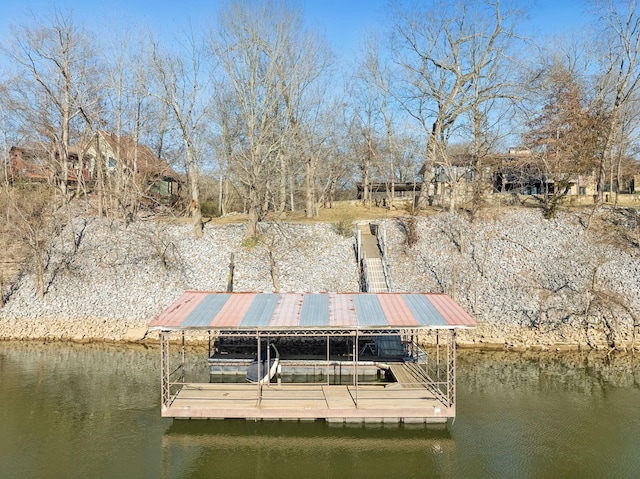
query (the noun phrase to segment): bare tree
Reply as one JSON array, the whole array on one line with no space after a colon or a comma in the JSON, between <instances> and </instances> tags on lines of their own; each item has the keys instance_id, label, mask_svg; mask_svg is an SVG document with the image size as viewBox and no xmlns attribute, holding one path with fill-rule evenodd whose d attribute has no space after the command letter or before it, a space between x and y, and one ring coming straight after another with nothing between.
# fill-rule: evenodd
<instances>
[{"instance_id":1,"label":"bare tree","mask_svg":"<svg viewBox=\"0 0 640 479\"><path fill-rule=\"evenodd\" d=\"M72 123L79 118L83 110L90 110L97 97L96 59L91 35L86 29L75 24L72 17L54 9L48 16L42 18L32 17L33 25L21 25L12 27L12 41L1 49L18 68L13 82L13 94L16 99L17 111L23 120L23 127L31 139L40 141L50 153L53 178L62 195L63 205L68 201L67 186L69 175L69 149L72 143Z\"/></svg>"},{"instance_id":2,"label":"bare tree","mask_svg":"<svg viewBox=\"0 0 640 479\"><path fill-rule=\"evenodd\" d=\"M115 163L114 174L108 176L112 187L110 193L116 207L126 218L134 216L139 207L140 201L146 193L141 180L138 162L139 158L138 145L143 137L149 138L158 135L162 121L154 121L157 115L151 90L152 83L151 47L148 34L137 36L129 29L119 30L113 29L116 33L107 40L108 60L105 68L105 87L104 112L98 116L98 124L105 122L118 139L126 137L132 139L133 151L126 151L126 158L122 140L115 142L116 156L119 160ZM153 124L153 132L144 130Z\"/></svg>"},{"instance_id":3,"label":"bare tree","mask_svg":"<svg viewBox=\"0 0 640 479\"><path fill-rule=\"evenodd\" d=\"M364 37L362 59L355 69L354 78L355 87L354 91L360 97L355 99L354 107L365 108L359 116L364 120L369 135L373 136L374 130L379 142L379 151L369 150L368 158L375 158L375 166L380 172L380 180L385 184L386 204L391 207L395 194L395 185L397 178L396 165L398 164L401 148L397 137L399 128L396 121L399 106L395 100L393 89L394 79L392 70L383 56L380 37L372 32ZM368 140L369 147L373 146L372 137Z\"/></svg>"},{"instance_id":4,"label":"bare tree","mask_svg":"<svg viewBox=\"0 0 640 479\"><path fill-rule=\"evenodd\" d=\"M40 183L28 188L15 188L7 192L6 199L7 213L7 227L20 242L29 249L28 261L34 274L38 296L42 300L45 294L45 276L48 261L47 252L51 234L53 218L51 212L51 189L49 185Z\"/></svg>"},{"instance_id":5,"label":"bare tree","mask_svg":"<svg viewBox=\"0 0 640 479\"><path fill-rule=\"evenodd\" d=\"M319 156L313 153L319 150L316 141L318 134L316 127L322 128L325 124L322 107L328 103L325 99L328 94L328 86L325 80L332 61L332 55L326 43L319 33L304 27L301 11L284 2L280 4L275 4L273 10L272 27L275 31L275 42L269 45L269 54L274 60L277 71L277 79L288 125L287 133L291 135L291 143L294 147L293 156L304 165L305 179L305 214L308 218L316 216L314 179Z\"/></svg>"},{"instance_id":6,"label":"bare tree","mask_svg":"<svg viewBox=\"0 0 640 479\"><path fill-rule=\"evenodd\" d=\"M616 149L620 146L616 140L622 138L620 132L623 127L625 113L633 104L637 105L637 89L640 83L640 20L637 1L617 2L610 0L598 0L595 5L599 23L603 28L598 30L596 44L600 43L600 70L596 87L596 103L601 115L601 121L608 126L601 151L597 179L597 189L596 202L601 205L605 188L607 163L613 165L616 160Z\"/></svg>"},{"instance_id":7,"label":"bare tree","mask_svg":"<svg viewBox=\"0 0 640 479\"><path fill-rule=\"evenodd\" d=\"M434 175L434 166L441 165L445 177L453 177L452 164L447 153L447 146L461 115L465 114L479 101L484 101L496 95L496 90L485 84L482 90L482 97L473 94L474 84L489 77L488 72L504 55L512 36L511 13L505 13L499 2L464 2L432 1L426 6L421 5L410 8L395 8L392 18L392 46L393 58L403 73L403 83L399 95L406 112L418 122L427 140L427 151L422 170L424 175L418 204L421 208L436 191L429 192ZM453 209L455 205L454 191L450 191L449 209Z\"/></svg>"},{"instance_id":8,"label":"bare tree","mask_svg":"<svg viewBox=\"0 0 640 479\"><path fill-rule=\"evenodd\" d=\"M216 93L213 99L211 114L212 121L217 127L217 134L212 138L215 143L212 148L216 151L216 156L218 171L218 211L220 215L225 215L229 210L231 199L231 188L232 174L235 168L236 141L240 133L241 118L233 98L233 93L227 84L221 82L215 87Z\"/></svg>"},{"instance_id":9,"label":"bare tree","mask_svg":"<svg viewBox=\"0 0 640 479\"><path fill-rule=\"evenodd\" d=\"M316 213L316 174L319 160L318 143L323 138L326 98L329 93L326 80L332 60L332 54L322 37L315 31L305 27L301 10L285 0L277 1L266 0L249 4L243 2L230 2L220 11L218 31L213 34L212 48L221 61L220 74L226 83L225 90L233 94L224 101L238 117L234 124L239 126L234 144L226 147L225 158L232 158L237 180L245 187L250 226L249 235L255 235L255 226L269 211L284 212L288 203L291 210L295 209L295 192L298 186L298 177L304 178L303 186L306 216L311 217ZM222 116L218 115L219 128L223 133L228 130Z\"/></svg>"},{"instance_id":10,"label":"bare tree","mask_svg":"<svg viewBox=\"0 0 640 479\"><path fill-rule=\"evenodd\" d=\"M369 62L365 55L362 61L354 67L355 73L347 86L348 98L347 108L345 110L345 130L349 133L345 139L353 157L353 163L359 171L363 206L370 207L372 200L371 184L375 181L375 169L383 154L384 125L381 110L379 94L375 84L375 80L366 68Z\"/></svg>"},{"instance_id":11,"label":"bare tree","mask_svg":"<svg viewBox=\"0 0 640 479\"><path fill-rule=\"evenodd\" d=\"M281 96L279 81L279 67L272 55L275 33L272 27L274 11L268 3L249 5L239 2L230 4L219 12L219 29L212 39L212 49L220 60L221 72L232 93L230 98L240 117L238 134L233 146L237 178L246 190L246 205L249 217L248 237L257 236L257 223L262 219L270 200L271 174L277 154L282 146L282 118L280 114Z\"/></svg>"},{"instance_id":12,"label":"bare tree","mask_svg":"<svg viewBox=\"0 0 640 479\"><path fill-rule=\"evenodd\" d=\"M160 92L158 96L168 107L171 112L184 147L185 163L189 184L190 194L190 203L189 212L193 219L194 236L199 239L202 235L203 227L198 185L200 174L201 152L203 147L205 122L209 103L208 93L205 82L208 76L203 70L203 56L205 52L191 31L186 37L186 47L184 52L178 53L172 53L162 50L157 44L154 48L153 55L153 65L160 87Z\"/></svg>"}]
</instances>

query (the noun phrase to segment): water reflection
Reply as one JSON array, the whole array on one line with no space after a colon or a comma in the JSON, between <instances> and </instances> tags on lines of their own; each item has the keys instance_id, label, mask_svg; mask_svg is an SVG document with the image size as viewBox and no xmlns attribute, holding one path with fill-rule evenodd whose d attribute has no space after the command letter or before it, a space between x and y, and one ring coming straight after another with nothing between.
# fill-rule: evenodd
<instances>
[{"instance_id":1,"label":"water reflection","mask_svg":"<svg viewBox=\"0 0 640 479\"><path fill-rule=\"evenodd\" d=\"M215 477L468 477L635 477L640 469L640 358L631 355L549 354L460 352L458 356L458 418L447 429L382 425L333 427L322 422L176 421L160 418L159 350L154 347L19 343L0 343L0 478L79 477L145 477L184 478ZM206 361L194 360L192 370L207 379Z\"/></svg>"},{"instance_id":2,"label":"water reflection","mask_svg":"<svg viewBox=\"0 0 640 479\"><path fill-rule=\"evenodd\" d=\"M392 429L388 426L331 426L321 422L301 422L199 421L175 421L163 436L163 469L166 477L184 477L177 474L188 469L190 477L269 477L394 477L402 471L403 477L441 477L451 471L455 455L455 442L446 427L405 427L397 424Z\"/></svg>"},{"instance_id":3,"label":"water reflection","mask_svg":"<svg viewBox=\"0 0 640 479\"><path fill-rule=\"evenodd\" d=\"M640 358L630 355L617 355L609 358L601 354L531 354L468 352L459 356L458 418L451 429L458 451L465 451L465 458L457 462L457 474L462 477L635 477L640 467L640 453L637 447L640 440L640 389L638 385Z\"/></svg>"},{"instance_id":4,"label":"water reflection","mask_svg":"<svg viewBox=\"0 0 640 479\"><path fill-rule=\"evenodd\" d=\"M614 354L610 356L599 352L587 353L542 353L484 352L471 350L458 353L458 380L464 382L465 386L480 390L499 388L505 386L536 390L560 390L590 394L598 392L609 387L640 388L640 356L631 354Z\"/></svg>"}]
</instances>

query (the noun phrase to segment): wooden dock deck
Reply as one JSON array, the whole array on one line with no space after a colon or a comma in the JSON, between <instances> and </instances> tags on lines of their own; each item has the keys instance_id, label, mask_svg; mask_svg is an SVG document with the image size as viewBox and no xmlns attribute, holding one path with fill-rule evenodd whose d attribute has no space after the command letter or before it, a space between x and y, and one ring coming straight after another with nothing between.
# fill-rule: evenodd
<instances>
[{"instance_id":1,"label":"wooden dock deck","mask_svg":"<svg viewBox=\"0 0 640 479\"><path fill-rule=\"evenodd\" d=\"M409 363L389 363L390 369L399 386L405 388L414 388L427 387L428 384L428 380L422 371L413 364Z\"/></svg>"},{"instance_id":2,"label":"wooden dock deck","mask_svg":"<svg viewBox=\"0 0 640 479\"><path fill-rule=\"evenodd\" d=\"M455 416L455 407L447 407L424 388L409 389L379 385L359 385L356 392L355 386L323 385L270 385L259 388L254 384L193 383L184 385L169 406L163 409L162 416L176 418L203 418L216 419L239 418L258 420L308 420L323 419L329 422L392 422L415 423L441 423Z\"/></svg>"}]
</instances>

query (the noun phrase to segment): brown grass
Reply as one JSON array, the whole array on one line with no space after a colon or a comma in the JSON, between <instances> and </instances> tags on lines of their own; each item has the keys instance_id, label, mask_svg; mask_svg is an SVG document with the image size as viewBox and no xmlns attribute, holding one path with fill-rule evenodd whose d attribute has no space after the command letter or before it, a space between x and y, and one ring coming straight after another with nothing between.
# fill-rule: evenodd
<instances>
[{"instance_id":1,"label":"brown grass","mask_svg":"<svg viewBox=\"0 0 640 479\"><path fill-rule=\"evenodd\" d=\"M372 220L398 217L408 213L403 209L399 208L390 210L386 208L372 206L370 208L362 206L361 202L348 201L334 202L332 208L320 208L318 217L312 218L305 218L305 214L303 210L291 212L286 212L283 216L269 215L264 221L282 221L303 224L309 224L318 222L331 223L336 223L342 221L346 218L350 218L354 221L361 220ZM204 220L216 225L235 224L247 222L247 215L241 214L232 214L224 217L216 217Z\"/></svg>"}]
</instances>

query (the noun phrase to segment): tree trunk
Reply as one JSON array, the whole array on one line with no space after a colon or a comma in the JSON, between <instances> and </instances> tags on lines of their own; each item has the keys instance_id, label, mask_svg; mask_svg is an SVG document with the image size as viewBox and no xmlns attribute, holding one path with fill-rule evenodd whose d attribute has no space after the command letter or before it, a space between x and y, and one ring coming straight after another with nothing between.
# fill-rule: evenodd
<instances>
[{"instance_id":1,"label":"tree trunk","mask_svg":"<svg viewBox=\"0 0 640 479\"><path fill-rule=\"evenodd\" d=\"M314 199L313 182L313 174L312 161L310 156L305 163L305 183L306 201L306 205L305 218L313 218L315 215L314 207L315 205Z\"/></svg>"},{"instance_id":2,"label":"tree trunk","mask_svg":"<svg viewBox=\"0 0 640 479\"><path fill-rule=\"evenodd\" d=\"M193 220L193 230L195 239L200 239L203 235L203 227L201 209L199 201L199 193L198 174L191 145L187 143L187 163L190 182L191 195L190 210Z\"/></svg>"},{"instance_id":3,"label":"tree trunk","mask_svg":"<svg viewBox=\"0 0 640 479\"><path fill-rule=\"evenodd\" d=\"M257 209L257 195L254 189L251 187L249 194L248 221L248 225L247 236L250 238L257 238L257 224L259 220L259 217Z\"/></svg>"}]
</instances>

